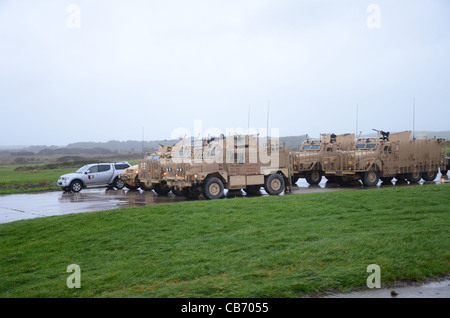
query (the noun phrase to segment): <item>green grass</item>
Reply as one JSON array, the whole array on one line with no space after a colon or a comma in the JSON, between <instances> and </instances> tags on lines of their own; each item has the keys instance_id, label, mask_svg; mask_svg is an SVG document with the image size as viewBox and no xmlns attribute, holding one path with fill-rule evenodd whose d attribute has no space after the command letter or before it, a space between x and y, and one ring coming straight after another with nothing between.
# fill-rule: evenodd
<instances>
[{"instance_id":1,"label":"green grass","mask_svg":"<svg viewBox=\"0 0 450 318\"><path fill-rule=\"evenodd\" d=\"M15 169L20 166L14 165L2 165L0 168L0 194L6 194L41 191L56 190L61 189L55 184L60 176L67 173L73 172L77 169L72 168L50 169L37 169L37 172L32 172L35 170L27 170L15 171Z\"/></svg>"},{"instance_id":2,"label":"green grass","mask_svg":"<svg viewBox=\"0 0 450 318\"><path fill-rule=\"evenodd\" d=\"M381 285L398 280L421 280L449 273L449 240L450 184L419 186L268 197L243 198L209 201L193 201L26 220L0 225L0 297L295 297L317 292L342 291L366 286L368 264L378 264L381 268ZM78 264L81 269L81 289L69 289L66 285L68 264Z\"/></svg>"},{"instance_id":3,"label":"green grass","mask_svg":"<svg viewBox=\"0 0 450 318\"><path fill-rule=\"evenodd\" d=\"M61 190L56 184L58 179L61 175L74 172L81 166L79 165L65 168L45 169L45 166L49 165L48 163L37 165L30 164L24 165L0 165L0 194L9 194L42 191ZM131 160L128 162L132 165L137 164L138 160ZM27 169L31 167L33 169ZM15 168L21 168L18 170Z\"/></svg>"}]
</instances>

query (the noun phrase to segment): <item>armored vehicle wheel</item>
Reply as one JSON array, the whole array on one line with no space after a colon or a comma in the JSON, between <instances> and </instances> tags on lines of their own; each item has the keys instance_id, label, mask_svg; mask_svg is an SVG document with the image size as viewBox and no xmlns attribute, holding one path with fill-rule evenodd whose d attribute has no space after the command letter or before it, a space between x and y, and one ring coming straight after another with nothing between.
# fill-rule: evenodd
<instances>
[{"instance_id":1,"label":"armored vehicle wheel","mask_svg":"<svg viewBox=\"0 0 450 318\"><path fill-rule=\"evenodd\" d=\"M125 186L125 182L121 179L120 178L116 178L113 183L113 186L117 188L117 189L121 189Z\"/></svg>"},{"instance_id":2,"label":"armored vehicle wheel","mask_svg":"<svg viewBox=\"0 0 450 318\"><path fill-rule=\"evenodd\" d=\"M170 188L164 183L165 184L155 184L154 189L155 192L160 195L166 195L170 192Z\"/></svg>"},{"instance_id":3,"label":"armored vehicle wheel","mask_svg":"<svg viewBox=\"0 0 450 318\"><path fill-rule=\"evenodd\" d=\"M69 187L69 189L73 192L77 192L81 191L81 190L83 187L83 185L81 181L75 180L74 182L73 180Z\"/></svg>"},{"instance_id":4,"label":"armored vehicle wheel","mask_svg":"<svg viewBox=\"0 0 450 318\"><path fill-rule=\"evenodd\" d=\"M426 181L434 181L436 178L438 173L437 171L433 171L431 172L427 171L422 174L422 178Z\"/></svg>"},{"instance_id":5,"label":"armored vehicle wheel","mask_svg":"<svg viewBox=\"0 0 450 318\"><path fill-rule=\"evenodd\" d=\"M260 188L262 187L255 185L249 185L251 186L247 186L244 190L246 193L246 194L250 195L254 195L260 193Z\"/></svg>"},{"instance_id":6,"label":"armored vehicle wheel","mask_svg":"<svg viewBox=\"0 0 450 318\"><path fill-rule=\"evenodd\" d=\"M371 171L367 171L362 174L361 179L363 183L364 186L376 186L378 183L379 179L379 175L378 171L374 170L369 170Z\"/></svg>"},{"instance_id":7,"label":"armored vehicle wheel","mask_svg":"<svg viewBox=\"0 0 450 318\"><path fill-rule=\"evenodd\" d=\"M209 178L203 183L202 188L202 194L205 198L209 200L212 199L217 199L223 196L224 191L224 187L222 181L219 179L214 177L210 177L212 178Z\"/></svg>"},{"instance_id":8,"label":"armored vehicle wheel","mask_svg":"<svg viewBox=\"0 0 450 318\"><path fill-rule=\"evenodd\" d=\"M381 177L380 180L384 183L388 183L392 182L393 178L394 177Z\"/></svg>"},{"instance_id":9,"label":"armored vehicle wheel","mask_svg":"<svg viewBox=\"0 0 450 318\"><path fill-rule=\"evenodd\" d=\"M130 185L126 183L125 182L125 187L130 190L136 190L140 187Z\"/></svg>"},{"instance_id":10,"label":"armored vehicle wheel","mask_svg":"<svg viewBox=\"0 0 450 318\"><path fill-rule=\"evenodd\" d=\"M267 177L266 178L264 188L267 193L271 195L278 195L282 192L283 192L285 187L285 183L284 180L282 176L278 174L273 174Z\"/></svg>"},{"instance_id":11,"label":"armored vehicle wheel","mask_svg":"<svg viewBox=\"0 0 450 318\"><path fill-rule=\"evenodd\" d=\"M198 199L198 198L201 193L195 188L183 188L183 190L182 191L184 196L188 199L193 200Z\"/></svg>"},{"instance_id":12,"label":"armored vehicle wheel","mask_svg":"<svg viewBox=\"0 0 450 318\"><path fill-rule=\"evenodd\" d=\"M145 186L147 185L143 182L139 182L139 186L142 190L147 191L152 191L154 188L154 186Z\"/></svg>"},{"instance_id":13,"label":"armored vehicle wheel","mask_svg":"<svg viewBox=\"0 0 450 318\"><path fill-rule=\"evenodd\" d=\"M172 187L171 189L172 193L176 195L177 196L183 196L183 191L176 190L175 187Z\"/></svg>"},{"instance_id":14,"label":"armored vehicle wheel","mask_svg":"<svg viewBox=\"0 0 450 318\"><path fill-rule=\"evenodd\" d=\"M311 185L315 185L319 184L322 178L321 172L317 170L312 170L314 171L307 171L305 177L306 177L306 181Z\"/></svg>"},{"instance_id":15,"label":"armored vehicle wheel","mask_svg":"<svg viewBox=\"0 0 450 318\"><path fill-rule=\"evenodd\" d=\"M444 169L446 170L441 170L441 174L443 175L447 175L448 171L449 170Z\"/></svg>"},{"instance_id":16,"label":"armored vehicle wheel","mask_svg":"<svg viewBox=\"0 0 450 318\"><path fill-rule=\"evenodd\" d=\"M422 173L418 171L419 172L407 173L406 175L406 179L411 183L416 183L420 181L422 177Z\"/></svg>"}]
</instances>

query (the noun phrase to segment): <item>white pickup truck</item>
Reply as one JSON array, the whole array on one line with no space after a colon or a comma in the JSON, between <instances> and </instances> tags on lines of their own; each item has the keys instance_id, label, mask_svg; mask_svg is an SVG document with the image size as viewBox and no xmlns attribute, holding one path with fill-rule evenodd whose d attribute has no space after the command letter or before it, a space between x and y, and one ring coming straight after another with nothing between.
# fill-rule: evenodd
<instances>
[{"instance_id":1,"label":"white pickup truck","mask_svg":"<svg viewBox=\"0 0 450 318\"><path fill-rule=\"evenodd\" d=\"M125 184L123 180L118 177L119 174L123 172L123 170L131 166L128 162L119 162L117 163L103 163L89 164L82 167L73 173L63 175L58 179L57 184L64 191L80 192L84 188L91 187L106 186L110 188L114 187L121 190Z\"/></svg>"}]
</instances>

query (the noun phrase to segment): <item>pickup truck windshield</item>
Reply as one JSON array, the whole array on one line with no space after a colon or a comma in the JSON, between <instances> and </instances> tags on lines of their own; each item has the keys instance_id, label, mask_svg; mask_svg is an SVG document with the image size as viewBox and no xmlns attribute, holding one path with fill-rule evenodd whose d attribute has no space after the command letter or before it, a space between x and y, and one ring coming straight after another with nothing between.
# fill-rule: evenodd
<instances>
[{"instance_id":1,"label":"pickup truck windshield","mask_svg":"<svg viewBox=\"0 0 450 318\"><path fill-rule=\"evenodd\" d=\"M89 167L90 166L86 165L84 166L83 166L76 171L76 173L84 173Z\"/></svg>"}]
</instances>

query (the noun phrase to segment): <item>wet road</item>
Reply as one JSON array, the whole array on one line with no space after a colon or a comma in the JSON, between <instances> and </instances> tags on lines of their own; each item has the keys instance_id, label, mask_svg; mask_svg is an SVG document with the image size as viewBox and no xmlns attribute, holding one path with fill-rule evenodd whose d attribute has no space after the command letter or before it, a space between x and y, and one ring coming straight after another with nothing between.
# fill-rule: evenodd
<instances>
[{"instance_id":1,"label":"wet road","mask_svg":"<svg viewBox=\"0 0 450 318\"><path fill-rule=\"evenodd\" d=\"M329 295L323 298L450 298L450 280L448 278L442 281L434 281L422 283L417 283L409 285L405 283L405 286L393 286L389 288L373 289L369 289L362 291Z\"/></svg>"},{"instance_id":2,"label":"wet road","mask_svg":"<svg viewBox=\"0 0 450 318\"><path fill-rule=\"evenodd\" d=\"M160 196L153 192L124 190L111 190L103 188L98 188L94 189L84 189L78 193L71 193L59 191L29 194L0 195L0 223L6 223L26 219L41 217L115 209L125 207L129 207L144 206L153 204L170 203L185 201L184 197L175 196L171 193L166 196ZM353 185L343 187L336 184L328 183L324 177L321 183L315 186L311 186L306 183L305 179L300 179L297 183L297 185L292 187L292 193L288 195L318 192L339 191L361 189L371 189L365 188L358 182ZM450 183L448 177L443 177L439 174L434 182L421 182L415 185L411 185L405 182L401 185L391 184L385 185L381 183L376 187L419 186L426 184ZM246 197L245 192L241 191L225 191L225 198ZM265 191L261 188L261 196L267 196ZM199 200L203 199L201 195Z\"/></svg>"}]
</instances>

